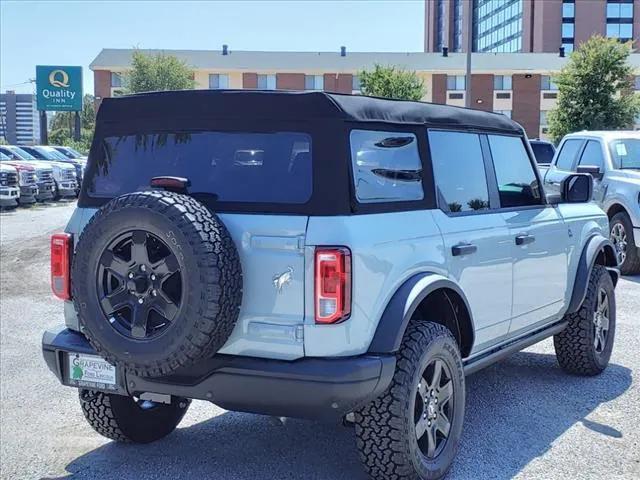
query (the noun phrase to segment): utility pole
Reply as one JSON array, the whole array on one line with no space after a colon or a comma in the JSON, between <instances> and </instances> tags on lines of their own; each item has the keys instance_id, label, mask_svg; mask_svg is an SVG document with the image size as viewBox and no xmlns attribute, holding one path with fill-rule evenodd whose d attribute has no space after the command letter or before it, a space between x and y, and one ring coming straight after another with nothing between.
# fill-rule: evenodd
<instances>
[{"instance_id":1,"label":"utility pole","mask_svg":"<svg viewBox=\"0 0 640 480\"><path fill-rule=\"evenodd\" d=\"M466 14L464 17L466 21L465 29L466 35L466 43L465 47L466 55L465 90L465 107L470 108L471 106L471 61L473 42L473 4L472 0L465 0Z\"/></svg>"}]
</instances>

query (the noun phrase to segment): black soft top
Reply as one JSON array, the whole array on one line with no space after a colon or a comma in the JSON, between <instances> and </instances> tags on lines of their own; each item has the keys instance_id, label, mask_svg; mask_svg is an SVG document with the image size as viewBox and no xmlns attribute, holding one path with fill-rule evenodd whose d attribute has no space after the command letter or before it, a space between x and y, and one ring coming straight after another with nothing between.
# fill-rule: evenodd
<instances>
[{"instance_id":1,"label":"black soft top","mask_svg":"<svg viewBox=\"0 0 640 480\"><path fill-rule=\"evenodd\" d=\"M156 92L104 99L100 108L100 121L108 124L112 122L132 124L139 124L146 119L162 117L200 118L281 120L286 121L331 119L356 122L374 122L396 124L475 128L521 134L523 129L520 125L503 115L483 111L423 102L385 99L376 97L318 92L244 90L184 90L182 91Z\"/></svg>"},{"instance_id":2,"label":"black soft top","mask_svg":"<svg viewBox=\"0 0 640 480\"><path fill-rule=\"evenodd\" d=\"M107 139L128 136L143 137L150 134L181 133L215 131L238 132L300 132L312 137L313 171L312 198L305 204L259 204L215 201L209 196L200 200L215 211L320 215L343 215L417 209L436 208L435 188L425 128L439 128L494 133L524 137L523 129L504 115L444 105L322 92L239 90L186 90L148 93L104 99L97 114L95 134L79 199L80 207L101 206L110 199L91 195L91 188L96 175L108 175L110 161L103 144ZM415 134L422 163L424 200L395 202L361 203L355 200L351 160L350 132L355 129L366 129ZM144 184L145 171L137 172ZM169 174L181 177L179 169Z\"/></svg>"}]
</instances>

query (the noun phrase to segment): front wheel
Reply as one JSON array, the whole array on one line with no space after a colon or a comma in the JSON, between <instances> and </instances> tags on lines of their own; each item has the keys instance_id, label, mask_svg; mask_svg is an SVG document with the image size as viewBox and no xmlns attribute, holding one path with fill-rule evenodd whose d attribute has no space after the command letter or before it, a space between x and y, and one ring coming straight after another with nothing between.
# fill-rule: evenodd
<instances>
[{"instance_id":1,"label":"front wheel","mask_svg":"<svg viewBox=\"0 0 640 480\"><path fill-rule=\"evenodd\" d=\"M615 292L613 282L606 268L600 265L594 265L590 277L586 296L579 310L565 317L568 321L568 326L560 333L554 336L554 345L558 362L563 370L571 374L587 376L597 375L605 369L610 359L614 341L616 321L616 313Z\"/></svg>"},{"instance_id":2,"label":"front wheel","mask_svg":"<svg viewBox=\"0 0 640 480\"><path fill-rule=\"evenodd\" d=\"M378 480L430 480L442 478L452 465L461 437L465 405L465 385L462 362L458 346L450 331L442 325L424 321L414 321L409 325L397 357L396 371L389 389L380 397L355 413L355 423L357 444L364 467L372 478Z\"/></svg>"},{"instance_id":3,"label":"front wheel","mask_svg":"<svg viewBox=\"0 0 640 480\"><path fill-rule=\"evenodd\" d=\"M191 402L186 399L172 397L171 404L165 404L136 399L131 397L88 390L80 390L79 393L82 410L87 421L95 431L108 438L119 442L130 443L149 443L160 439L172 432L183 418Z\"/></svg>"}]
</instances>

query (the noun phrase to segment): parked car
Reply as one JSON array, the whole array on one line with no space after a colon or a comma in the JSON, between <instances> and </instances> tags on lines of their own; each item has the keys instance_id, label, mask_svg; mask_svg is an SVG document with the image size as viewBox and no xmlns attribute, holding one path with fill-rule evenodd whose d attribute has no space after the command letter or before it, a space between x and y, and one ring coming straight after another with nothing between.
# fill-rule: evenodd
<instances>
[{"instance_id":1,"label":"parked car","mask_svg":"<svg viewBox=\"0 0 640 480\"><path fill-rule=\"evenodd\" d=\"M552 335L560 367L575 375L598 375L608 364L615 335L615 287L619 274L604 212L591 201L592 177L580 173L568 176L561 194L549 204L522 128L505 116L447 106L318 92L299 93L202 90L156 93L104 99L97 116L96 141L105 147L92 150L78 205L64 233L54 235L50 246L53 293L65 301L65 328L43 334L43 352L46 363L62 384L77 388L85 418L98 433L120 442L151 442L171 433L184 415L192 398L210 401L226 409L279 416L338 420L353 412L357 445L366 470L374 479L441 479L451 466L460 442L465 406L465 376Z\"/></svg>"},{"instance_id":2,"label":"parked car","mask_svg":"<svg viewBox=\"0 0 640 480\"><path fill-rule=\"evenodd\" d=\"M79 152L70 147L60 146L50 146L54 149L60 154L64 156L67 160L71 160L76 167L77 180L78 184L78 192L82 181L86 167L87 161L86 162L87 157L83 155Z\"/></svg>"},{"instance_id":3,"label":"parked car","mask_svg":"<svg viewBox=\"0 0 640 480\"><path fill-rule=\"evenodd\" d=\"M550 165L552 161L553 157L555 153L555 147L553 143L537 139L533 139L535 140L530 140L530 144L536 161L538 166L539 170L544 174Z\"/></svg>"},{"instance_id":4,"label":"parked car","mask_svg":"<svg viewBox=\"0 0 640 480\"><path fill-rule=\"evenodd\" d=\"M79 163L68 159L51 147L45 146L29 146L21 148L39 160L49 162L53 168L55 184L54 199L58 199L64 197L75 197L78 192L78 168L82 173L82 168Z\"/></svg>"},{"instance_id":5,"label":"parked car","mask_svg":"<svg viewBox=\"0 0 640 480\"><path fill-rule=\"evenodd\" d=\"M4 154L10 158L9 163L18 169L19 174L20 196L20 204L30 204L39 201L41 202L53 199L55 187L53 168L49 163L41 162L27 152L16 146L6 146L0 146L0 152Z\"/></svg>"},{"instance_id":6,"label":"parked car","mask_svg":"<svg viewBox=\"0 0 640 480\"><path fill-rule=\"evenodd\" d=\"M574 172L590 173L594 179L594 199L607 214L610 221L610 237L615 247L622 274L640 274L640 132L632 131L585 131L565 136L560 144L559 149L545 178L546 188L552 192L559 192L562 181Z\"/></svg>"},{"instance_id":7,"label":"parked car","mask_svg":"<svg viewBox=\"0 0 640 480\"><path fill-rule=\"evenodd\" d=\"M71 147L65 146L51 146L59 152L66 156L67 158L72 159L77 159L87 161L87 156L79 152Z\"/></svg>"},{"instance_id":8,"label":"parked car","mask_svg":"<svg viewBox=\"0 0 640 480\"><path fill-rule=\"evenodd\" d=\"M18 206L20 193L18 176L18 172L16 168L10 165L4 163L0 163L0 207L5 208L13 208ZM5 161L9 158L0 152L0 161Z\"/></svg>"}]
</instances>

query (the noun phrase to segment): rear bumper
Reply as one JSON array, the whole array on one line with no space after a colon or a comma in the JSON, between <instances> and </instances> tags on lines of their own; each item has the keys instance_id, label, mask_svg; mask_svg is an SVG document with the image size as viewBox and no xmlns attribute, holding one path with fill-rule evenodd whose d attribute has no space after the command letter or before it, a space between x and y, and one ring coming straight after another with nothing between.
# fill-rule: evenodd
<instances>
[{"instance_id":1,"label":"rear bumper","mask_svg":"<svg viewBox=\"0 0 640 480\"><path fill-rule=\"evenodd\" d=\"M636 247L640 248L640 227L634 227L634 236Z\"/></svg>"},{"instance_id":2,"label":"rear bumper","mask_svg":"<svg viewBox=\"0 0 640 480\"><path fill-rule=\"evenodd\" d=\"M211 401L224 409L269 415L330 420L339 418L378 397L388 388L395 370L395 355L369 355L339 358L305 358L294 361L286 361L224 355L218 355L168 377L144 378L129 374L121 370L117 371L118 385L110 392L125 395L139 395L146 392ZM46 363L63 385L74 386L68 377L67 352L90 354L96 353L83 335L67 329L54 332L45 332L43 339L43 353Z\"/></svg>"}]
</instances>

